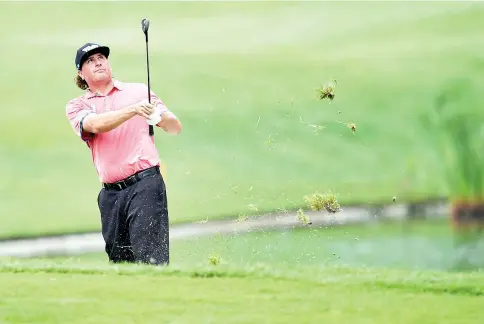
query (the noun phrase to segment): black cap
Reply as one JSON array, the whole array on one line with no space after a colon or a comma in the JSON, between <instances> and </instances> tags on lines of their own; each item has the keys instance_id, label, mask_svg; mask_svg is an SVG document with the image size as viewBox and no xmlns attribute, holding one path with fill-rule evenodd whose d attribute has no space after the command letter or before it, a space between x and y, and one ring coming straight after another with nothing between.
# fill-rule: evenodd
<instances>
[{"instance_id":1,"label":"black cap","mask_svg":"<svg viewBox=\"0 0 484 324\"><path fill-rule=\"evenodd\" d=\"M94 54L99 53L103 54L107 59L109 57L110 51L109 47L100 45L95 43L86 43L77 50L77 52L75 60L76 69L79 70L81 69L82 65L86 59L90 56Z\"/></svg>"}]
</instances>

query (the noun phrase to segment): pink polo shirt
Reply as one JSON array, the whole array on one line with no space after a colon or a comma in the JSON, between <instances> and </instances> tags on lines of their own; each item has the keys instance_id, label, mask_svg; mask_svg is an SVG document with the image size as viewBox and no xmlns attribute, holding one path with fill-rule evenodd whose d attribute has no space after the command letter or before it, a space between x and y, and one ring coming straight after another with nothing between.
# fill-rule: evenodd
<instances>
[{"instance_id":1,"label":"pink polo shirt","mask_svg":"<svg viewBox=\"0 0 484 324\"><path fill-rule=\"evenodd\" d=\"M69 101L66 106L66 114L74 131L87 145L91 151L92 159L101 182L110 183L123 179L139 171L153 166L160 165L160 158L154 143L154 138L149 135L149 126L144 117L137 115L128 120L113 130L104 133L92 134L81 130L81 123L86 116L91 113L101 113L120 109L146 99L148 90L147 85L140 83L126 83L115 80L113 89L106 96L98 95L87 90L85 94ZM167 110L166 105L151 91L151 103L160 107L163 112Z\"/></svg>"}]
</instances>

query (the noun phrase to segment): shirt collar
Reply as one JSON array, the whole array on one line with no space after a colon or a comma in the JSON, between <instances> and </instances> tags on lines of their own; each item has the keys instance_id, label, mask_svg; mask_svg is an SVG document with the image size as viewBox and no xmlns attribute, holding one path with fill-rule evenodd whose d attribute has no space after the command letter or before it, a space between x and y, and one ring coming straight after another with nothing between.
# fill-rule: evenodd
<instances>
[{"instance_id":1,"label":"shirt collar","mask_svg":"<svg viewBox=\"0 0 484 324\"><path fill-rule=\"evenodd\" d=\"M118 80L114 79L113 82L113 90L114 88L120 91L124 90L124 83ZM86 89L86 93L84 95L85 98L88 99L98 96L96 93L92 92L88 89Z\"/></svg>"},{"instance_id":2,"label":"shirt collar","mask_svg":"<svg viewBox=\"0 0 484 324\"><path fill-rule=\"evenodd\" d=\"M123 82L117 81L119 80L114 79L114 87L121 91L124 90L124 86Z\"/></svg>"}]
</instances>

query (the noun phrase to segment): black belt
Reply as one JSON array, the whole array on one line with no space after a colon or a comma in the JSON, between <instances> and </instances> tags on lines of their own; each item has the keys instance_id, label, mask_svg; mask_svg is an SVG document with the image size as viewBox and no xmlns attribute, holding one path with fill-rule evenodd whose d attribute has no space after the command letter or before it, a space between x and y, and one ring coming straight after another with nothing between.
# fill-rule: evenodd
<instances>
[{"instance_id":1,"label":"black belt","mask_svg":"<svg viewBox=\"0 0 484 324\"><path fill-rule=\"evenodd\" d=\"M160 171L159 166L155 166L138 172L124 179L114 183L102 183L102 187L105 189L111 189L122 190L130 186L144 178L158 174L160 174Z\"/></svg>"}]
</instances>

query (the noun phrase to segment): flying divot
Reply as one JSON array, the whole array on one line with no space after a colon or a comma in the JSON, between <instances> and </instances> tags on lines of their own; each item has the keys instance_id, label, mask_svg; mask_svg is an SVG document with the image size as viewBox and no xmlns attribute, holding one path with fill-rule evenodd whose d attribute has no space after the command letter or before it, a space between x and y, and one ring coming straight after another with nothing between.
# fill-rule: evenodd
<instances>
[{"instance_id":1,"label":"flying divot","mask_svg":"<svg viewBox=\"0 0 484 324\"><path fill-rule=\"evenodd\" d=\"M298 221L304 225L310 225L313 223L309 221L309 217L304 213L303 209L299 209L297 212L297 217Z\"/></svg>"},{"instance_id":2,"label":"flying divot","mask_svg":"<svg viewBox=\"0 0 484 324\"><path fill-rule=\"evenodd\" d=\"M220 264L221 260L221 256L217 253L213 253L208 256L208 263L215 266L219 264Z\"/></svg>"},{"instance_id":3,"label":"flying divot","mask_svg":"<svg viewBox=\"0 0 484 324\"><path fill-rule=\"evenodd\" d=\"M335 213L341 210L340 205L337 200L336 196L330 191L326 194L321 194L317 192L312 195L313 196L308 197L307 195L304 199L311 210L316 211L326 210L329 213Z\"/></svg>"},{"instance_id":4,"label":"flying divot","mask_svg":"<svg viewBox=\"0 0 484 324\"><path fill-rule=\"evenodd\" d=\"M330 103L334 100L335 96L335 89L337 82L336 80L332 80L332 82L330 82L324 86L317 90L318 97L320 100L329 99Z\"/></svg>"},{"instance_id":5,"label":"flying divot","mask_svg":"<svg viewBox=\"0 0 484 324\"><path fill-rule=\"evenodd\" d=\"M355 123L351 123L351 122L347 124L347 126L353 133L353 135L356 131L356 125Z\"/></svg>"},{"instance_id":6,"label":"flying divot","mask_svg":"<svg viewBox=\"0 0 484 324\"><path fill-rule=\"evenodd\" d=\"M205 219L203 219L195 222L195 223L200 224L207 223L208 221L208 217Z\"/></svg>"},{"instance_id":7,"label":"flying divot","mask_svg":"<svg viewBox=\"0 0 484 324\"><path fill-rule=\"evenodd\" d=\"M236 220L237 223L239 223L247 221L250 218L247 215L243 214L239 214L239 216Z\"/></svg>"},{"instance_id":8,"label":"flying divot","mask_svg":"<svg viewBox=\"0 0 484 324\"><path fill-rule=\"evenodd\" d=\"M344 125L353 132L353 136L356 131L356 124L352 122L345 123L340 121L336 121L339 123Z\"/></svg>"}]
</instances>

